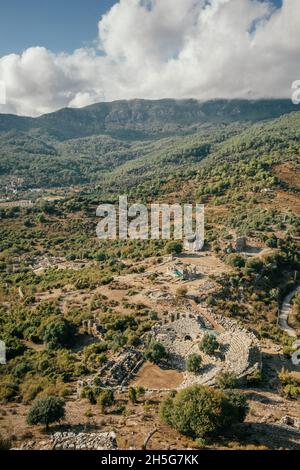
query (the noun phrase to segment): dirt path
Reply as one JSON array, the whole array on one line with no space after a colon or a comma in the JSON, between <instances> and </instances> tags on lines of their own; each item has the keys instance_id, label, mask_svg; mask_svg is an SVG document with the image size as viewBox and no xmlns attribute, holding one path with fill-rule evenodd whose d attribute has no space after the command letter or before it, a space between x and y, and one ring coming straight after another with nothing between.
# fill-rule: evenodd
<instances>
[{"instance_id":1,"label":"dirt path","mask_svg":"<svg viewBox=\"0 0 300 470\"><path fill-rule=\"evenodd\" d=\"M299 292L300 292L300 286L296 287L291 293L286 296L283 302L281 309L279 313L278 322L279 327L284 331L291 337L297 338L297 334L295 330L291 327L289 326L288 321L289 315L291 314L292 308L291 301L295 295Z\"/></svg>"},{"instance_id":2,"label":"dirt path","mask_svg":"<svg viewBox=\"0 0 300 470\"><path fill-rule=\"evenodd\" d=\"M224 333L225 332L224 328L213 320L206 309L198 305L194 300L190 300L190 303L195 310L199 312L199 314L203 316L212 326L216 331L220 333Z\"/></svg>"}]
</instances>

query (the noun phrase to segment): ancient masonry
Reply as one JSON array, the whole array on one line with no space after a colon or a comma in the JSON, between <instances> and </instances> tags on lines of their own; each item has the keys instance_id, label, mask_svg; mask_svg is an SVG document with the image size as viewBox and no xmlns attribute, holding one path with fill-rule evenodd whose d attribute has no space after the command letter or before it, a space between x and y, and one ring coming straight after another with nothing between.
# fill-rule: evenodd
<instances>
[{"instance_id":1,"label":"ancient masonry","mask_svg":"<svg viewBox=\"0 0 300 470\"><path fill-rule=\"evenodd\" d=\"M44 441L28 441L22 445L19 449L11 449L14 450L61 450L65 451L74 450L93 450L98 451L109 450L113 450L117 449L116 433L112 432L90 433L57 432L48 439Z\"/></svg>"},{"instance_id":2,"label":"ancient masonry","mask_svg":"<svg viewBox=\"0 0 300 470\"><path fill-rule=\"evenodd\" d=\"M169 355L169 362L170 366L180 370L184 373L184 380L180 388L185 387L194 383L213 385L215 380L215 376L220 372L226 370L234 372L237 377L241 380L255 370L261 367L261 355L258 341L252 333L245 329L239 326L236 322L224 317L219 316L209 312L210 316L214 322L224 329L223 333L218 334L212 327L203 317L192 311L176 312L156 326L152 330L153 337L164 345ZM213 356L208 356L199 351L199 343L206 332L218 336L218 341L220 345L220 351ZM193 353L201 354L203 361L203 367L197 375L186 371L186 358Z\"/></svg>"},{"instance_id":3,"label":"ancient masonry","mask_svg":"<svg viewBox=\"0 0 300 470\"><path fill-rule=\"evenodd\" d=\"M151 337L163 344L168 354L169 367L182 371L185 376L180 388L196 383L214 385L216 376L221 371L232 371L240 381L257 369L261 368L261 356L259 343L255 335L239 325L236 321L214 314L211 310L206 310L212 324L205 318L190 307L184 311L176 311L167 316L151 329ZM99 387L110 387L116 389L127 386L133 376L143 364L142 352L133 348L128 348L117 355L113 360L109 361L91 378L84 381L80 380L77 384L77 396L80 397L83 388L92 386L96 383ZM199 351L199 344L205 333L217 336L220 347L219 351L213 356L209 356ZM186 370L186 363L188 356L193 353L201 354L203 361L202 367L198 374L191 373ZM85 320L83 324L83 330L99 339L103 339L100 324L95 320ZM220 331L215 331L214 326Z\"/></svg>"},{"instance_id":4,"label":"ancient masonry","mask_svg":"<svg viewBox=\"0 0 300 470\"><path fill-rule=\"evenodd\" d=\"M92 336L99 339L100 340L104 339L103 338L101 327L99 322L100 321L88 319L90 320L84 320L82 323L82 332Z\"/></svg>"},{"instance_id":5,"label":"ancient masonry","mask_svg":"<svg viewBox=\"0 0 300 470\"><path fill-rule=\"evenodd\" d=\"M189 266L177 261L168 267L168 274L174 278L178 278L184 280L188 280L192 281L193 280L198 279L202 276L201 275L200 271L198 270L196 266Z\"/></svg>"},{"instance_id":6,"label":"ancient masonry","mask_svg":"<svg viewBox=\"0 0 300 470\"><path fill-rule=\"evenodd\" d=\"M82 391L85 387L92 387L96 382L99 387L121 388L126 385L134 373L139 369L143 362L142 354L140 351L129 348L120 353L113 361L108 361L97 373L94 377L84 381L83 380L77 381L77 397L80 398Z\"/></svg>"},{"instance_id":7,"label":"ancient masonry","mask_svg":"<svg viewBox=\"0 0 300 470\"><path fill-rule=\"evenodd\" d=\"M81 433L77 434L70 432L63 433L55 433L52 437L52 448L55 450L98 450L96 451L105 450L112 450L117 449L116 435L114 432L100 433Z\"/></svg>"}]
</instances>

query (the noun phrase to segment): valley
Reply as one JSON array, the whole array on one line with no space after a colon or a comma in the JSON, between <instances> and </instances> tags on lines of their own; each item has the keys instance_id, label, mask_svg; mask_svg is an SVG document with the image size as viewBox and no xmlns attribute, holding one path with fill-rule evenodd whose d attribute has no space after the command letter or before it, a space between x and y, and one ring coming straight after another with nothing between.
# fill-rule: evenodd
<instances>
[{"instance_id":1,"label":"valley","mask_svg":"<svg viewBox=\"0 0 300 470\"><path fill-rule=\"evenodd\" d=\"M292 362L300 332L299 294L296 290L300 280L300 203L299 180L300 156L300 112L286 100L197 102L165 100L154 102L136 100L132 102L105 103L78 110L67 109L35 119L0 115L0 338L6 345L7 363L0 366L0 433L3 444L7 438L11 447L21 449L49 449L98 448L141 449L150 433L147 449L242 449L300 449L300 365ZM98 240L96 209L100 203L118 204L119 195L128 195L129 203L197 203L205 205L205 246L200 252L190 252L179 242L164 240ZM175 411L192 385L242 414L233 424L229 419L213 432L205 430L202 437L186 431ZM49 427L28 423L28 414L36 401L48 397L63 399L65 418ZM288 300L289 315L283 324L278 318Z\"/></svg>"}]
</instances>

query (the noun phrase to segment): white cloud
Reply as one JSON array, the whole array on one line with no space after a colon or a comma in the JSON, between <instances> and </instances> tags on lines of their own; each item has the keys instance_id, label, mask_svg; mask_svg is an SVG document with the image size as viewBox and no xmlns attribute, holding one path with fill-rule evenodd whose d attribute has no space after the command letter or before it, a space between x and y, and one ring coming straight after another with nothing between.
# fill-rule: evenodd
<instances>
[{"instance_id":1,"label":"white cloud","mask_svg":"<svg viewBox=\"0 0 300 470\"><path fill-rule=\"evenodd\" d=\"M300 0L284 0L282 9L276 9L266 0L121 0L99 21L99 34L98 49L84 48L76 51L72 54L54 54L42 47L34 47L26 50L20 55L10 55L0 58L0 80L6 81L7 105L0 105L0 111L31 115L36 115L55 110L64 106L81 107L95 102L119 99L145 98L156 99L165 97L206 99L244 97L290 97L292 81L300 78Z\"/></svg>"}]
</instances>

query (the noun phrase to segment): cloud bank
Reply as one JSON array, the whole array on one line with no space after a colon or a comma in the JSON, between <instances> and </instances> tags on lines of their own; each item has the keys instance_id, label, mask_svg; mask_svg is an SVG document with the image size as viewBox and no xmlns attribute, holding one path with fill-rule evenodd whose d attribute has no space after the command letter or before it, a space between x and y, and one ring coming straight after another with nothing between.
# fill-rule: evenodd
<instances>
[{"instance_id":1,"label":"cloud bank","mask_svg":"<svg viewBox=\"0 0 300 470\"><path fill-rule=\"evenodd\" d=\"M267 0L120 0L99 20L99 34L94 48L82 48L70 54L55 54L43 47L33 47L26 50L20 55L12 54L0 58L0 79L6 83L7 104L0 106L0 111L33 116L53 111L65 106L82 107L96 102L123 99L195 98L201 100L220 98L290 97L292 82L300 78L300 0L284 0L282 8L277 9Z\"/></svg>"}]
</instances>

